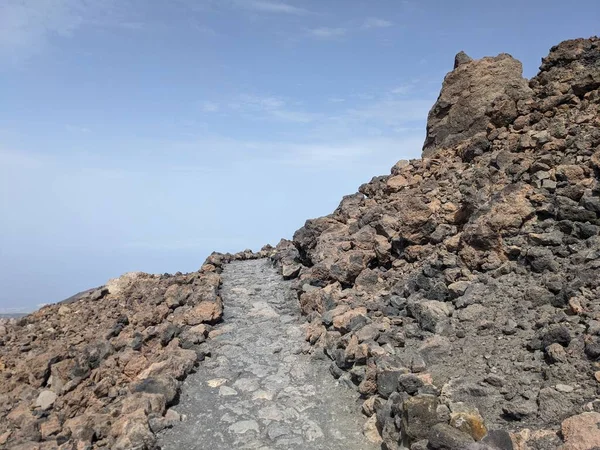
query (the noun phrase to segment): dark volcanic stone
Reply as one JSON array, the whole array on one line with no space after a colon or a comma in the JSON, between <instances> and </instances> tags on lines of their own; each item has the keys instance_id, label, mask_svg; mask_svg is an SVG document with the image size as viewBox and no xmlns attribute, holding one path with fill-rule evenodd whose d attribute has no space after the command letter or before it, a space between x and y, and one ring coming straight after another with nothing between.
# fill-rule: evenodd
<instances>
[{"instance_id":1,"label":"dark volcanic stone","mask_svg":"<svg viewBox=\"0 0 600 450\"><path fill-rule=\"evenodd\" d=\"M440 422L437 412L437 407L439 404L437 397L430 395L419 395L421 394L409 398L403 402L402 409L402 428L405 432L412 440L416 440L428 438L431 427Z\"/></svg>"},{"instance_id":2,"label":"dark volcanic stone","mask_svg":"<svg viewBox=\"0 0 600 450\"><path fill-rule=\"evenodd\" d=\"M417 375L411 374L403 374L398 377L398 392L405 392L411 395L415 395L424 384L424 383Z\"/></svg>"},{"instance_id":3,"label":"dark volcanic stone","mask_svg":"<svg viewBox=\"0 0 600 450\"><path fill-rule=\"evenodd\" d=\"M178 393L177 390L178 385L176 381L170 378L162 377L158 378L146 378L136 383L133 387L132 392L143 392L162 395L165 397L167 404L170 404L176 397Z\"/></svg>"},{"instance_id":4,"label":"dark volcanic stone","mask_svg":"<svg viewBox=\"0 0 600 450\"><path fill-rule=\"evenodd\" d=\"M398 382L400 375L404 374L408 371L405 369L385 369L377 372L377 391L382 397L387 398L394 392L395 392L398 386Z\"/></svg>"},{"instance_id":5,"label":"dark volcanic stone","mask_svg":"<svg viewBox=\"0 0 600 450\"><path fill-rule=\"evenodd\" d=\"M542 335L541 343L543 348L545 348L554 343L557 343L563 346L568 346L571 340L571 335L569 331L565 326L559 325L555 325Z\"/></svg>"},{"instance_id":6,"label":"dark volcanic stone","mask_svg":"<svg viewBox=\"0 0 600 450\"><path fill-rule=\"evenodd\" d=\"M428 448L432 450L464 450L470 444L474 442L473 438L467 434L447 424L439 423L432 428L427 437L429 441Z\"/></svg>"},{"instance_id":7,"label":"dark volcanic stone","mask_svg":"<svg viewBox=\"0 0 600 450\"><path fill-rule=\"evenodd\" d=\"M586 340L584 349L585 353L589 358L596 359L600 358L600 340L597 336L593 336Z\"/></svg>"},{"instance_id":8,"label":"dark volcanic stone","mask_svg":"<svg viewBox=\"0 0 600 450\"><path fill-rule=\"evenodd\" d=\"M509 433L504 430L492 430L488 432L487 436L483 438L482 443L487 444L493 448L499 450L514 450L513 443Z\"/></svg>"},{"instance_id":9,"label":"dark volcanic stone","mask_svg":"<svg viewBox=\"0 0 600 450\"><path fill-rule=\"evenodd\" d=\"M164 346L168 345L171 340L178 336L181 332L181 328L177 326L170 324L170 326L169 324L163 333L162 333L160 342L162 346Z\"/></svg>"}]
</instances>

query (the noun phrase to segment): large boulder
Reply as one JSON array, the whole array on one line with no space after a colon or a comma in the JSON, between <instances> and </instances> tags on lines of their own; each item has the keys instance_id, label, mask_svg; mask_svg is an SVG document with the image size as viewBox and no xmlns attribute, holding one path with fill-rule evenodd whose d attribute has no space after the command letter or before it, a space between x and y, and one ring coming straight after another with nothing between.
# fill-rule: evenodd
<instances>
[{"instance_id":1,"label":"large boulder","mask_svg":"<svg viewBox=\"0 0 600 450\"><path fill-rule=\"evenodd\" d=\"M423 148L423 157L434 157L437 150L451 147L485 131L490 119L486 112L490 111L493 118L493 110L502 110L507 117L497 118L502 122L514 120L517 116L517 102L532 95L526 79L522 75L522 64L510 55L503 53L495 57L485 57L481 59L469 61L462 57L463 63L457 65L455 69L446 75L440 95L428 115L426 139Z\"/></svg>"}]
</instances>

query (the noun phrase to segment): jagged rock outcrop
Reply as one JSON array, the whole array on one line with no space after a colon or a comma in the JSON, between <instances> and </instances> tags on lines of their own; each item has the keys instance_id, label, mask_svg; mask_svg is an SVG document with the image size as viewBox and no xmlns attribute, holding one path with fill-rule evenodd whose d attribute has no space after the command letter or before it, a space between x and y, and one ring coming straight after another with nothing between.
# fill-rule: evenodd
<instances>
[{"instance_id":1,"label":"jagged rock outcrop","mask_svg":"<svg viewBox=\"0 0 600 450\"><path fill-rule=\"evenodd\" d=\"M522 63L507 54L501 54L495 57L487 57L474 61L462 51L455 57L455 68L445 77L440 95L428 116L426 140L423 149L423 157L433 157L439 149L450 148L475 136L481 136L483 141L487 125L491 123L498 127L506 126L518 116L518 107L523 105L533 94L522 74Z\"/></svg>"},{"instance_id":2,"label":"jagged rock outcrop","mask_svg":"<svg viewBox=\"0 0 600 450\"><path fill-rule=\"evenodd\" d=\"M0 331L0 448L29 450L56 449L66 450L103 448L115 450L154 448L154 432L174 423L179 417L166 409L177 400L182 380L210 351L205 342L211 335L212 325L221 320L223 305L219 293L222 265L234 260L252 259L269 255L271 250L266 247L258 254L247 251L234 255L212 254L198 272L172 275L126 274L99 288L90 290L57 304L44 307L29 316L3 325Z\"/></svg>"},{"instance_id":3,"label":"jagged rock outcrop","mask_svg":"<svg viewBox=\"0 0 600 450\"><path fill-rule=\"evenodd\" d=\"M348 381L365 397L365 412L376 417L377 428L387 448L436 449L474 448L587 449L599 442L598 424L600 368L600 290L596 281L600 263L600 38L563 41L544 58L538 75L528 82L521 75L521 64L506 54L474 61L463 54L457 55L455 69L445 77L443 89L429 116L423 159L397 162L388 176L376 177L342 201L332 215L307 221L291 241L278 244L279 261L287 267L302 263L296 282L300 306L311 322L306 339L332 358L331 373Z\"/></svg>"}]
</instances>

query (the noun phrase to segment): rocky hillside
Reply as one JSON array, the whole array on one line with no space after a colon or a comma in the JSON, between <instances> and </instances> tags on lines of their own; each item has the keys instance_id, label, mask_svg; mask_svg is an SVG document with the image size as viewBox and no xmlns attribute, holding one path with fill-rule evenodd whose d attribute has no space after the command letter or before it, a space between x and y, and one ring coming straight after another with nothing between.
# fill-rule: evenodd
<instances>
[{"instance_id":1,"label":"rocky hillside","mask_svg":"<svg viewBox=\"0 0 600 450\"><path fill-rule=\"evenodd\" d=\"M461 52L456 58L454 69L445 78L440 95L429 114L422 160L399 161L388 176L375 177L355 194L345 197L332 215L308 221L294 236L293 243L281 242L277 258L286 277L295 277L300 304L311 323L307 339L332 359L331 374L348 380L366 399L364 410L373 416L386 448L435 449L487 448L556 449L570 450L600 448L600 288L597 283L600 266L600 38L569 40L551 49L533 80L523 79L521 63L507 54L475 60Z\"/></svg>"},{"instance_id":2,"label":"rocky hillside","mask_svg":"<svg viewBox=\"0 0 600 450\"><path fill-rule=\"evenodd\" d=\"M533 80L523 79L521 64L508 54L475 60L460 52L429 115L422 160L399 161L387 176L376 177L345 199L331 215L309 221L289 240L255 254L248 251L235 255L212 255L197 273L168 275L127 274L107 284L20 319L0 322L0 449L156 449L156 433L181 419L169 406L177 403L182 381L209 352L213 327L222 317L221 270L229 261L271 256L285 279L293 279L300 306L309 320L306 337L316 357L331 357L330 372L363 395L368 434L388 450L533 449L589 450L600 447L600 252L600 38L566 41L551 49Z\"/></svg>"},{"instance_id":3,"label":"rocky hillside","mask_svg":"<svg viewBox=\"0 0 600 450\"><path fill-rule=\"evenodd\" d=\"M213 324L221 320L223 305L219 293L222 265L231 261L265 257L269 251L268 246L258 255L248 251L234 255L212 254L198 272L172 275L126 274L102 287L85 292L58 304L45 307L26 317L0 324L0 448L19 450L79 450L97 448L117 450L154 448L156 432L180 420L179 415L166 409L177 401L182 381L210 351L205 342L210 336Z\"/></svg>"}]
</instances>

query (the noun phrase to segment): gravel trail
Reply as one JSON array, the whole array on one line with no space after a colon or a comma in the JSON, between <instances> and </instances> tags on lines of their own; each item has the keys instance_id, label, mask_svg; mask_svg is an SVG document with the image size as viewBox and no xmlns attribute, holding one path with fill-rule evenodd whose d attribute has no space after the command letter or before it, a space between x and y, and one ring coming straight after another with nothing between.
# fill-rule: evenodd
<instances>
[{"instance_id":1,"label":"gravel trail","mask_svg":"<svg viewBox=\"0 0 600 450\"><path fill-rule=\"evenodd\" d=\"M340 384L328 373L328 362L311 357L301 352L306 346L304 339L304 322L301 318L296 300L287 282L264 259L231 263L224 269L221 294L225 304L224 323L217 328L221 334L211 340L213 356L202 363L198 371L185 381L180 402L174 409L186 416L186 420L161 434L158 444L165 450L228 449L321 449L368 450L381 448L366 439L361 432L364 421L355 392Z\"/></svg>"}]
</instances>

